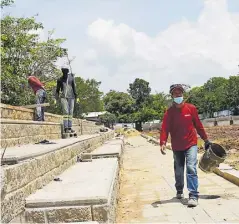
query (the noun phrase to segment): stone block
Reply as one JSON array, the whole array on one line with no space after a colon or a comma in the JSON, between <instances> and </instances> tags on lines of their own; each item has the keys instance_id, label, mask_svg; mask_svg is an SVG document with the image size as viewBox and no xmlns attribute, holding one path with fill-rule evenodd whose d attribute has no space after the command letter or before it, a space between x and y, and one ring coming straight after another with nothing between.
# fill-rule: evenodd
<instances>
[{"instance_id":1,"label":"stone block","mask_svg":"<svg viewBox=\"0 0 239 224\"><path fill-rule=\"evenodd\" d=\"M93 216L93 221L114 221L115 217L115 211L118 181L118 175L119 171L117 158L109 159L94 160L90 163L78 163L71 167L58 177L63 181L58 182L53 181L35 193L26 198L26 207L28 212L28 216L32 216L29 211L39 209L46 213L47 218L49 218L49 210L53 211L50 222L74 222L92 220L88 218ZM89 215L86 211L84 206L92 206L93 214ZM57 220L59 216L61 220ZM66 214L71 214L69 220L69 215Z\"/></svg>"},{"instance_id":2,"label":"stone block","mask_svg":"<svg viewBox=\"0 0 239 224\"><path fill-rule=\"evenodd\" d=\"M37 223L62 223L77 222L92 221L91 208L90 206L75 206L73 207L62 207L54 208L40 209L42 208L31 209L27 208L25 212L26 222Z\"/></svg>"},{"instance_id":3,"label":"stone block","mask_svg":"<svg viewBox=\"0 0 239 224\"><path fill-rule=\"evenodd\" d=\"M92 160L92 155L89 153L82 153L80 156L81 163L82 162L91 162Z\"/></svg>"}]
</instances>

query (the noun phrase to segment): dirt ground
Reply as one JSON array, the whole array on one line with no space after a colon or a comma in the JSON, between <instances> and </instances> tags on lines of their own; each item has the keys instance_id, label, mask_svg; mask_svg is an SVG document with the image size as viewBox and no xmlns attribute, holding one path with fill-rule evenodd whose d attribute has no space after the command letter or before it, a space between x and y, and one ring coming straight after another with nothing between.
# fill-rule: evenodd
<instances>
[{"instance_id":1,"label":"dirt ground","mask_svg":"<svg viewBox=\"0 0 239 224\"><path fill-rule=\"evenodd\" d=\"M225 163L229 164L230 165L236 169L239 170L239 125L234 125L230 126L221 126L205 128L210 140L223 146L227 152L228 155L225 161ZM159 132L157 131L151 131L151 132L144 133L146 134L156 138L159 138ZM201 150L203 145L201 140L199 139L198 145ZM170 138L169 141L170 143Z\"/></svg>"}]
</instances>

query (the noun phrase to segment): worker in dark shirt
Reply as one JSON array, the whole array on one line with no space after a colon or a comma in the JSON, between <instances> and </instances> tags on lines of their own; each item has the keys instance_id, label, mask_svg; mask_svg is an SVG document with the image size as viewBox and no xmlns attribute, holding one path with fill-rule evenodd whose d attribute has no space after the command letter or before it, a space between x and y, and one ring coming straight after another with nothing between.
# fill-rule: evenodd
<instances>
[{"instance_id":1,"label":"worker in dark shirt","mask_svg":"<svg viewBox=\"0 0 239 224\"><path fill-rule=\"evenodd\" d=\"M63 120L64 132L67 133L71 133L75 132L72 128L72 120L73 116L75 99L77 98L76 87L74 75L71 73L69 73L69 69L65 67L61 68L63 75L57 80L56 97L57 100L60 99L61 104L63 112Z\"/></svg>"},{"instance_id":2,"label":"worker in dark shirt","mask_svg":"<svg viewBox=\"0 0 239 224\"><path fill-rule=\"evenodd\" d=\"M197 110L195 106L191 104L184 102L183 97L184 89L181 84L177 84L170 86L170 93L173 99L173 104L166 112L163 119L160 136L160 142L161 152L163 155L166 154L166 142L170 133L174 160L175 185L177 192L176 198L180 199L184 197L183 193L184 183L184 175L185 159L186 161L186 172L187 186L189 193L188 207L193 207L197 206L198 202L198 187L197 164L197 154L198 150L197 143L197 132L204 141L205 143L205 149L208 149L211 143L208 139L207 135L200 120L199 119Z\"/></svg>"},{"instance_id":3,"label":"worker in dark shirt","mask_svg":"<svg viewBox=\"0 0 239 224\"><path fill-rule=\"evenodd\" d=\"M34 93L36 96L36 104L43 104L45 102L46 98L46 92L44 88L44 86L37 77L33 76L29 76L28 79L28 83L30 87L31 87L34 92ZM44 121L44 112L45 108L41 106L37 106L36 109L36 120L39 121Z\"/></svg>"}]
</instances>

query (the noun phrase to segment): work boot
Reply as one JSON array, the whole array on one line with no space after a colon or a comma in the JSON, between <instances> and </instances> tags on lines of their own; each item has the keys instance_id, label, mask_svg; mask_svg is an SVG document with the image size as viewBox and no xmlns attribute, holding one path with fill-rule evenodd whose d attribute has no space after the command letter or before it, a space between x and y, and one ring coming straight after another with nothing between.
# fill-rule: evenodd
<instances>
[{"instance_id":1,"label":"work boot","mask_svg":"<svg viewBox=\"0 0 239 224\"><path fill-rule=\"evenodd\" d=\"M72 133L76 133L74 132L76 131L71 128L69 128L69 132Z\"/></svg>"},{"instance_id":2,"label":"work boot","mask_svg":"<svg viewBox=\"0 0 239 224\"><path fill-rule=\"evenodd\" d=\"M64 129L65 133L70 133L71 132L69 128L66 128Z\"/></svg>"},{"instance_id":3,"label":"work boot","mask_svg":"<svg viewBox=\"0 0 239 224\"><path fill-rule=\"evenodd\" d=\"M177 191L176 197L177 199L181 199L184 198L184 195L182 191Z\"/></svg>"},{"instance_id":4,"label":"work boot","mask_svg":"<svg viewBox=\"0 0 239 224\"><path fill-rule=\"evenodd\" d=\"M198 199L196 198L189 198L188 203L188 207L196 207L198 204Z\"/></svg>"}]
</instances>

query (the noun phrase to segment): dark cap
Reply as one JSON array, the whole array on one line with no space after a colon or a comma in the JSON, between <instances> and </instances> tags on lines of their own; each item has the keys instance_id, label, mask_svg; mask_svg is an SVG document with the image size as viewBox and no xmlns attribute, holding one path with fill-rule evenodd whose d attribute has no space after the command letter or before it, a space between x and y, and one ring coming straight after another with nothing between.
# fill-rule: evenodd
<instances>
[{"instance_id":1,"label":"dark cap","mask_svg":"<svg viewBox=\"0 0 239 224\"><path fill-rule=\"evenodd\" d=\"M176 89L180 89L183 93L184 91L184 89L182 84L174 84L170 86L170 90L169 93L172 94L173 90Z\"/></svg>"},{"instance_id":2,"label":"dark cap","mask_svg":"<svg viewBox=\"0 0 239 224\"><path fill-rule=\"evenodd\" d=\"M68 73L69 71L70 70L66 67L62 67L61 70L63 73Z\"/></svg>"}]
</instances>

